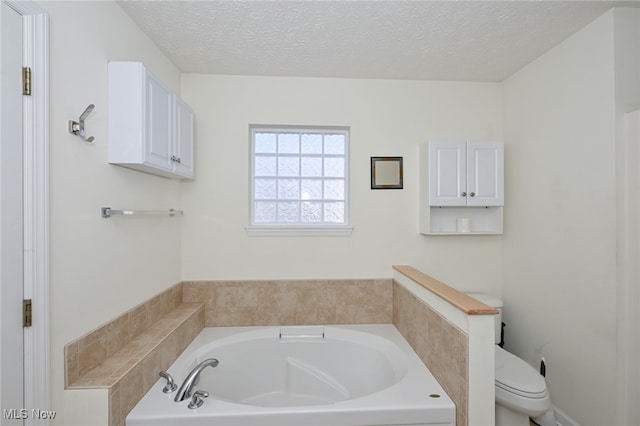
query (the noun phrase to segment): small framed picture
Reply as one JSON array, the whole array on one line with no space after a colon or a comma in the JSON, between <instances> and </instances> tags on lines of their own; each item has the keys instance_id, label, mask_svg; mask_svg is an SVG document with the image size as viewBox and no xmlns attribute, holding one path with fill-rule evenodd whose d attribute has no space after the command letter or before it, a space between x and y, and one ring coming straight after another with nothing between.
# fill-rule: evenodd
<instances>
[{"instance_id":1,"label":"small framed picture","mask_svg":"<svg viewBox=\"0 0 640 426\"><path fill-rule=\"evenodd\" d=\"M403 157L371 157L371 189L403 189Z\"/></svg>"}]
</instances>

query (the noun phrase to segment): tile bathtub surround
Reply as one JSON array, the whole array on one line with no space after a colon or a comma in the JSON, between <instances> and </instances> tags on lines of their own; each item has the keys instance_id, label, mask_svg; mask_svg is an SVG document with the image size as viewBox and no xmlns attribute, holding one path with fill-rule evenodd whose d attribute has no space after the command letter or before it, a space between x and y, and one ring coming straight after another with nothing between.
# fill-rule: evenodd
<instances>
[{"instance_id":1,"label":"tile bathtub surround","mask_svg":"<svg viewBox=\"0 0 640 426\"><path fill-rule=\"evenodd\" d=\"M126 346L132 339L148 330L152 326L182 303L183 295L183 288L182 283L178 283L154 297L128 311L116 318L81 337L67 344L64 349L65 361L65 387L69 387L73 383Z\"/></svg>"},{"instance_id":2,"label":"tile bathtub surround","mask_svg":"<svg viewBox=\"0 0 640 426\"><path fill-rule=\"evenodd\" d=\"M158 322L159 327L138 337L135 341L147 339L153 340L158 339L156 346L143 357L138 360L109 390L109 426L125 426L126 416L154 384L158 379L158 373L162 370L167 370L195 337L204 328L204 308L202 304L183 304ZM191 310L196 309L195 314L184 316L187 310ZM168 334L164 333L171 330Z\"/></svg>"},{"instance_id":3,"label":"tile bathtub surround","mask_svg":"<svg viewBox=\"0 0 640 426\"><path fill-rule=\"evenodd\" d=\"M393 318L392 291L392 279L354 279L350 280L300 280L234 281L183 281L184 302L203 302L205 306L205 326L244 326L378 323L391 323Z\"/></svg>"},{"instance_id":4,"label":"tile bathtub surround","mask_svg":"<svg viewBox=\"0 0 640 426\"><path fill-rule=\"evenodd\" d=\"M182 303L160 319L145 331L137 336L117 352L108 357L100 364L79 378L66 389L70 391L80 391L84 389L108 388L108 426L125 426L126 416L158 379L159 371L167 369L204 327L204 306L200 303Z\"/></svg>"},{"instance_id":5,"label":"tile bathtub surround","mask_svg":"<svg viewBox=\"0 0 640 426\"><path fill-rule=\"evenodd\" d=\"M413 348L454 402L456 406L456 426L467 426L468 394L468 336L433 310L426 304L414 296L401 285L393 281L393 323Z\"/></svg>"},{"instance_id":6,"label":"tile bathtub surround","mask_svg":"<svg viewBox=\"0 0 640 426\"><path fill-rule=\"evenodd\" d=\"M363 279L359 280L278 280L246 281L184 281L95 330L65 346L65 385L68 389L109 388L109 426L124 426L126 415L156 381L158 370L168 368L187 345L206 326L218 326L393 323L407 340L456 404L457 426L467 426L468 400L468 336L392 279ZM194 306L197 311L182 318L181 315Z\"/></svg>"}]
</instances>

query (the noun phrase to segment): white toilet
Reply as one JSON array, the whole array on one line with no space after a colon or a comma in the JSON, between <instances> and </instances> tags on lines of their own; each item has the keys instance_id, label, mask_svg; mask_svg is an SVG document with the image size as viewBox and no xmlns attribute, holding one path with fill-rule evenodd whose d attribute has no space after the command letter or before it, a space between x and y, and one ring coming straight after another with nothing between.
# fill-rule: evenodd
<instances>
[{"instance_id":1,"label":"white toilet","mask_svg":"<svg viewBox=\"0 0 640 426\"><path fill-rule=\"evenodd\" d=\"M503 302L498 298L490 295L476 293L469 295L491 307L497 309L499 313L495 319L495 341L495 398L496 426L530 426L529 417L542 426L556 426L555 420L551 406L551 399L543 376L525 361L508 352L498 345L501 341L502 313Z\"/></svg>"}]
</instances>

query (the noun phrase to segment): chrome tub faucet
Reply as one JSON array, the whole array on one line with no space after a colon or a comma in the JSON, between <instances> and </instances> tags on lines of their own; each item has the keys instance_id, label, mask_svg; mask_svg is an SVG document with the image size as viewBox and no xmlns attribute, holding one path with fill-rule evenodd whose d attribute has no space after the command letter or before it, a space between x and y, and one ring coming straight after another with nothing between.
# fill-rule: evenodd
<instances>
[{"instance_id":1,"label":"chrome tub faucet","mask_svg":"<svg viewBox=\"0 0 640 426\"><path fill-rule=\"evenodd\" d=\"M216 367L219 363L218 359L212 358L208 358L203 361L196 366L189 374L184 381L180 387L174 399L175 402L180 402L191 397L193 393L194 389L198 382L201 372L207 367Z\"/></svg>"}]
</instances>

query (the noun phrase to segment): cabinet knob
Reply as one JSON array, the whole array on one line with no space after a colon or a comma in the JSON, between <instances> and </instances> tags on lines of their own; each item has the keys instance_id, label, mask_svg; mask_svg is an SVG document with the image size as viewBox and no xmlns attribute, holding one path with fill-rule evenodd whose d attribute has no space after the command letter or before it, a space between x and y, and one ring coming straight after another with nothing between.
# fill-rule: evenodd
<instances>
[{"instance_id":1,"label":"cabinet knob","mask_svg":"<svg viewBox=\"0 0 640 426\"><path fill-rule=\"evenodd\" d=\"M466 197L467 195L467 193L466 192L462 192L461 195L462 197Z\"/></svg>"},{"instance_id":2,"label":"cabinet knob","mask_svg":"<svg viewBox=\"0 0 640 426\"><path fill-rule=\"evenodd\" d=\"M177 157L176 160L178 163L181 163L181 158L179 157Z\"/></svg>"},{"instance_id":3,"label":"cabinet knob","mask_svg":"<svg viewBox=\"0 0 640 426\"><path fill-rule=\"evenodd\" d=\"M470 195L471 197L475 197L475 193L473 192L471 192Z\"/></svg>"}]
</instances>

